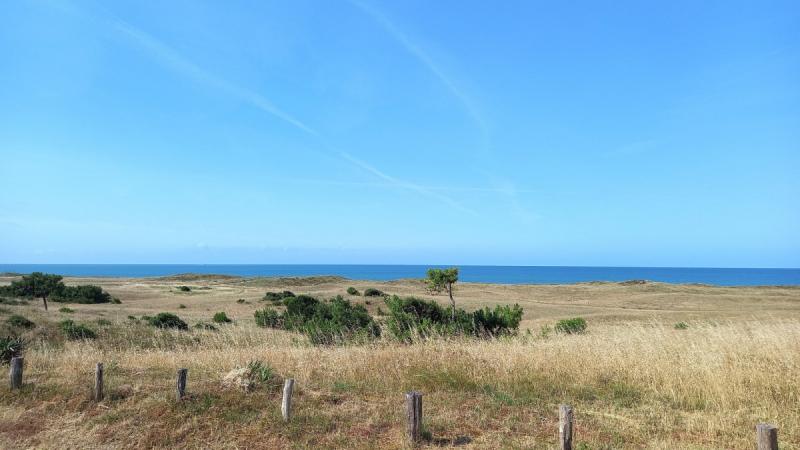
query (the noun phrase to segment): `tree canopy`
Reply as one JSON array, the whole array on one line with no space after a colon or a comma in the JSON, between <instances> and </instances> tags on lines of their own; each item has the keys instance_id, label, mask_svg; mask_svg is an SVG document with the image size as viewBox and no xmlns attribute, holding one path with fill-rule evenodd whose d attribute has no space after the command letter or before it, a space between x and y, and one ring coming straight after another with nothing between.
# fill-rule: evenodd
<instances>
[{"instance_id":1,"label":"tree canopy","mask_svg":"<svg viewBox=\"0 0 800 450\"><path fill-rule=\"evenodd\" d=\"M428 289L432 292L438 293L444 291L448 293L450 300L452 309L451 314L451 318L455 318L456 310L456 306L453 294L453 285L458 281L459 269L455 267L451 268L441 269L432 268L427 271L427 279Z\"/></svg>"}]
</instances>

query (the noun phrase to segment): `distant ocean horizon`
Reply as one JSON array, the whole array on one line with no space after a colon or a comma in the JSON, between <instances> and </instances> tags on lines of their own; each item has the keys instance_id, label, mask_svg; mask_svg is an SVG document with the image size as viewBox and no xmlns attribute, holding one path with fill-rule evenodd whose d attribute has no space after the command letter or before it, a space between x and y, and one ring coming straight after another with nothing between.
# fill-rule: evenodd
<instances>
[{"instance_id":1,"label":"distant ocean horizon","mask_svg":"<svg viewBox=\"0 0 800 450\"><path fill-rule=\"evenodd\" d=\"M469 282L507 284L568 284L597 281L616 282L632 280L644 280L679 284L694 283L726 286L781 285L800 285L800 269L792 268L708 268L553 266L504 266L460 265L460 281ZM67 276L143 278L167 276L190 273L258 277L338 276L351 279L383 281L412 278L424 278L428 268L449 266L431 265L355 265L313 264L0 264L0 273L29 273L39 271Z\"/></svg>"}]
</instances>

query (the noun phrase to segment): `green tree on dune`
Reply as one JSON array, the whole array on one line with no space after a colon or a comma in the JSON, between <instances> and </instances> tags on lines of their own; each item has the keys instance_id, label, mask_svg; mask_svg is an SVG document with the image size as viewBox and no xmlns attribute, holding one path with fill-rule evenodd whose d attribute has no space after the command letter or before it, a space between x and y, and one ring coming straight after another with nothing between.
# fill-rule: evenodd
<instances>
[{"instance_id":1,"label":"green tree on dune","mask_svg":"<svg viewBox=\"0 0 800 450\"><path fill-rule=\"evenodd\" d=\"M428 289L432 292L438 293L444 291L448 293L451 304L451 317L454 321L456 312L456 306L453 294L453 289L454 285L458 280L458 268L441 269L429 269L427 272L427 279Z\"/></svg>"}]
</instances>

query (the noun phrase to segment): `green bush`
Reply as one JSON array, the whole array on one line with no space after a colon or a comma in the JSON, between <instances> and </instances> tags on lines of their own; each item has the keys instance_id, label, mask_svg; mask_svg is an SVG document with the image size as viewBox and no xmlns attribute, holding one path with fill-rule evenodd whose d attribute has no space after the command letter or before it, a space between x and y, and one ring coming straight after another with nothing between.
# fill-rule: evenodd
<instances>
[{"instance_id":1,"label":"green bush","mask_svg":"<svg viewBox=\"0 0 800 450\"><path fill-rule=\"evenodd\" d=\"M350 295L356 296L360 295L360 293L356 288L352 287L348 287L347 289L347 293Z\"/></svg>"},{"instance_id":2,"label":"green bush","mask_svg":"<svg viewBox=\"0 0 800 450\"><path fill-rule=\"evenodd\" d=\"M246 300L242 298L238 299L237 302L238 304L242 304L246 303Z\"/></svg>"},{"instance_id":3,"label":"green bush","mask_svg":"<svg viewBox=\"0 0 800 450\"><path fill-rule=\"evenodd\" d=\"M61 307L59 310L59 312L66 313L70 314L76 312L72 309L67 307Z\"/></svg>"},{"instance_id":4,"label":"green bush","mask_svg":"<svg viewBox=\"0 0 800 450\"><path fill-rule=\"evenodd\" d=\"M367 297L374 296L383 296L387 295L383 292L377 289L373 288L368 288L364 290L364 294L363 295Z\"/></svg>"},{"instance_id":5,"label":"green bush","mask_svg":"<svg viewBox=\"0 0 800 450\"><path fill-rule=\"evenodd\" d=\"M111 302L113 304L120 304L122 303L119 298L115 297L112 297Z\"/></svg>"},{"instance_id":6,"label":"green bush","mask_svg":"<svg viewBox=\"0 0 800 450\"><path fill-rule=\"evenodd\" d=\"M578 317L576 318L566 319L558 321L555 326L555 331L560 333L571 334L579 334L585 332L587 325L585 319Z\"/></svg>"},{"instance_id":7,"label":"green bush","mask_svg":"<svg viewBox=\"0 0 800 450\"><path fill-rule=\"evenodd\" d=\"M6 321L10 326L21 328L30 329L35 327L35 323L31 321L25 317L20 315L14 314L9 317Z\"/></svg>"},{"instance_id":8,"label":"green bush","mask_svg":"<svg viewBox=\"0 0 800 450\"><path fill-rule=\"evenodd\" d=\"M6 336L7 337L0 337L0 363L9 364L12 358L21 356L24 345L22 338Z\"/></svg>"},{"instance_id":9,"label":"green bush","mask_svg":"<svg viewBox=\"0 0 800 450\"><path fill-rule=\"evenodd\" d=\"M283 322L282 315L278 313L278 312L271 308L266 308L262 310L258 310L254 312L255 321L258 326L272 328L283 328Z\"/></svg>"},{"instance_id":10,"label":"green bush","mask_svg":"<svg viewBox=\"0 0 800 450\"><path fill-rule=\"evenodd\" d=\"M394 337L401 341L410 342L416 337L464 335L479 337L490 337L516 334L523 314L522 308L518 305L509 306L505 305L498 305L493 309L486 308L469 313L460 309L455 310L455 318L450 308L445 308L434 301L429 301L412 297L402 298L395 296L384 300L389 309L386 325L389 331Z\"/></svg>"},{"instance_id":11,"label":"green bush","mask_svg":"<svg viewBox=\"0 0 800 450\"><path fill-rule=\"evenodd\" d=\"M689 328L689 326L687 323L683 322L679 322L674 325L674 327L675 329L680 330L684 330Z\"/></svg>"},{"instance_id":12,"label":"green bush","mask_svg":"<svg viewBox=\"0 0 800 450\"><path fill-rule=\"evenodd\" d=\"M92 339L96 338L96 333L90 328L82 324L77 324L71 320L65 320L59 323L62 331L68 339L76 340L83 339Z\"/></svg>"},{"instance_id":13,"label":"green bush","mask_svg":"<svg viewBox=\"0 0 800 450\"><path fill-rule=\"evenodd\" d=\"M233 321L227 316L225 312L218 312L214 314L213 318L213 322L221 324L225 323L229 323Z\"/></svg>"},{"instance_id":14,"label":"green bush","mask_svg":"<svg viewBox=\"0 0 800 450\"><path fill-rule=\"evenodd\" d=\"M178 289L179 290L182 292L191 292L191 288L189 286L181 285L183 286L179 286Z\"/></svg>"},{"instance_id":15,"label":"green bush","mask_svg":"<svg viewBox=\"0 0 800 450\"><path fill-rule=\"evenodd\" d=\"M147 319L149 324L155 327L160 328L166 329L168 328L182 330L188 330L188 325L176 315L171 313L166 313L162 312L153 317Z\"/></svg>"},{"instance_id":16,"label":"green bush","mask_svg":"<svg viewBox=\"0 0 800 450\"><path fill-rule=\"evenodd\" d=\"M81 285L77 286L65 286L58 292L53 295L52 301L64 303L91 304L111 303L112 299L111 295L98 286L94 285Z\"/></svg>"},{"instance_id":17,"label":"green bush","mask_svg":"<svg viewBox=\"0 0 800 450\"><path fill-rule=\"evenodd\" d=\"M248 361L248 369L250 373L251 378L256 382L261 384L271 382L276 378L276 374L274 369L266 363L259 360Z\"/></svg>"},{"instance_id":18,"label":"green bush","mask_svg":"<svg viewBox=\"0 0 800 450\"><path fill-rule=\"evenodd\" d=\"M283 291L281 292L267 292L262 299L264 301L269 301L275 304L280 303L286 298L295 297L294 293L290 291Z\"/></svg>"},{"instance_id":19,"label":"green bush","mask_svg":"<svg viewBox=\"0 0 800 450\"><path fill-rule=\"evenodd\" d=\"M185 304L179 304L178 307L178 309L185 309L187 308Z\"/></svg>"}]
</instances>

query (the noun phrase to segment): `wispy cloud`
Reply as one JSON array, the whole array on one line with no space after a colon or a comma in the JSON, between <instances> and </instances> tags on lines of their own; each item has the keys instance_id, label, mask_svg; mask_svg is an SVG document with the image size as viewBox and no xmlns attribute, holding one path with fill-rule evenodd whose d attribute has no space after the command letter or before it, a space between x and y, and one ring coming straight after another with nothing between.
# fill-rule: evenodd
<instances>
[{"instance_id":1,"label":"wispy cloud","mask_svg":"<svg viewBox=\"0 0 800 450\"><path fill-rule=\"evenodd\" d=\"M225 92L230 95L282 120L305 132L314 136L320 135L317 131L276 106L267 98L258 93L229 82L210 73L149 34L119 19L110 19L109 23L114 29L130 38L139 45L147 50L155 57L166 66L177 72Z\"/></svg>"},{"instance_id":2,"label":"wispy cloud","mask_svg":"<svg viewBox=\"0 0 800 450\"><path fill-rule=\"evenodd\" d=\"M454 208L473 215L478 215L477 212L462 205L450 197L434 191L425 187L425 186L398 179L383 172L365 162L358 159L347 153L343 152L339 154L345 159L357 166L394 186L415 191L422 195L432 198L449 205Z\"/></svg>"},{"instance_id":3,"label":"wispy cloud","mask_svg":"<svg viewBox=\"0 0 800 450\"><path fill-rule=\"evenodd\" d=\"M484 140L484 145L488 145L488 127L482 113L475 105L473 100L465 94L446 72L419 46L404 33L397 26L378 10L371 6L356 0L348 0L352 4L364 12L377 22L380 26L428 69L448 90L461 104L467 113L477 125Z\"/></svg>"}]
</instances>

